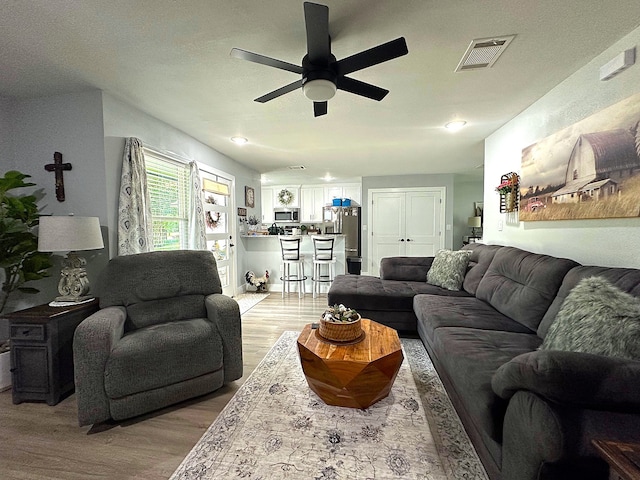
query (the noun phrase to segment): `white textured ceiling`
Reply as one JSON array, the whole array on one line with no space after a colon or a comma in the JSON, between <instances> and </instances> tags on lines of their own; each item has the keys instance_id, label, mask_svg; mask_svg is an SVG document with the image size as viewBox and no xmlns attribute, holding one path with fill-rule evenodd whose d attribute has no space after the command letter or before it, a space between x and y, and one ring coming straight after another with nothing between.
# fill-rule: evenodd
<instances>
[{"instance_id":1,"label":"white textured ceiling","mask_svg":"<svg viewBox=\"0 0 640 480\"><path fill-rule=\"evenodd\" d=\"M482 173L476 167L483 163L483 139L640 23L640 3L636 0L455 0L333 0L321 3L328 5L333 54L339 59L404 35L410 54L356 73L352 77L391 90L380 103L340 91L329 103L329 115L314 119L311 102L296 91L262 105L252 99L298 79L295 74L229 57L232 46L300 65L306 50L302 1L210 0L0 0L0 96L27 97L99 88L180 129L217 150L264 173L273 180L287 180L286 166L304 164L309 182L328 173L340 179L372 175L454 173ZM453 73L471 39L514 34L518 35L492 69ZM465 119L469 125L456 135L443 130L443 124L455 118ZM228 141L234 135L246 136L251 143L240 148Z\"/></svg>"}]
</instances>

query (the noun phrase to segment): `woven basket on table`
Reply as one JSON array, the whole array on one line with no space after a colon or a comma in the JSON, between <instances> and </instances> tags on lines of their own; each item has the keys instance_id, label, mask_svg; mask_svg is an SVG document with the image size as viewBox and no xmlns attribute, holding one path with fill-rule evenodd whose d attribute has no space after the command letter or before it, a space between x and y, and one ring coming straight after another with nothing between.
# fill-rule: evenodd
<instances>
[{"instance_id":1,"label":"woven basket on table","mask_svg":"<svg viewBox=\"0 0 640 480\"><path fill-rule=\"evenodd\" d=\"M334 323L325 321L322 317L320 321L319 333L324 339L340 342L345 342L354 340L361 336L362 332L361 325L361 318L358 314L358 318L356 321L348 323Z\"/></svg>"}]
</instances>

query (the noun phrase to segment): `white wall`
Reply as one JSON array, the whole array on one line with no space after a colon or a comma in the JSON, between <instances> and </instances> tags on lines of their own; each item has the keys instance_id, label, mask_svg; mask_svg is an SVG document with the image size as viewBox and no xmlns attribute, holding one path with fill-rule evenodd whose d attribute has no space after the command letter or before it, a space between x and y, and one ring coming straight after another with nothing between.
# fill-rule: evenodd
<instances>
[{"instance_id":1,"label":"white wall","mask_svg":"<svg viewBox=\"0 0 640 480\"><path fill-rule=\"evenodd\" d=\"M640 27L609 48L584 67L576 72L487 139L485 145L485 179L484 189L485 219L484 240L488 243L516 246L531 251L570 258L584 264L640 268L640 218L541 222L518 222L517 215L499 213L499 198L494 189L500 182L500 175L513 171L520 173L521 149L634 94L640 90L640 64L636 64L612 79L604 82L599 80L599 68L621 52L640 45ZM498 230L501 220L504 224L503 231Z\"/></svg>"},{"instance_id":2,"label":"white wall","mask_svg":"<svg viewBox=\"0 0 640 480\"><path fill-rule=\"evenodd\" d=\"M107 203L109 234L109 242L112 248L112 256L117 254L117 207L124 142L125 137L138 137L145 145L159 150L173 153L182 158L200 162L232 175L235 177L236 207L244 207L244 186L252 186L256 192L260 191L260 174L196 140L183 132L103 92L102 100L104 119L104 130ZM238 287L244 285L244 274L247 269L244 260L244 248L242 242L235 240L236 258L239 259L237 270ZM248 209L248 214L260 215L260 205L256 202L256 208ZM232 219L237 222L237 216L234 211Z\"/></svg>"}]
</instances>

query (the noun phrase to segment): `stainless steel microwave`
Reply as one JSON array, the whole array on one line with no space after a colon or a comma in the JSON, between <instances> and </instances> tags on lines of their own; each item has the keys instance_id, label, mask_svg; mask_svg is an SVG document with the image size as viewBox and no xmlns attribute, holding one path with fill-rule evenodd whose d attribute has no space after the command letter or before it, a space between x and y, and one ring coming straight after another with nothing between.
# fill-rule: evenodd
<instances>
[{"instance_id":1,"label":"stainless steel microwave","mask_svg":"<svg viewBox=\"0 0 640 480\"><path fill-rule=\"evenodd\" d=\"M298 223L300 218L299 213L299 208L274 208L274 221L284 223Z\"/></svg>"}]
</instances>

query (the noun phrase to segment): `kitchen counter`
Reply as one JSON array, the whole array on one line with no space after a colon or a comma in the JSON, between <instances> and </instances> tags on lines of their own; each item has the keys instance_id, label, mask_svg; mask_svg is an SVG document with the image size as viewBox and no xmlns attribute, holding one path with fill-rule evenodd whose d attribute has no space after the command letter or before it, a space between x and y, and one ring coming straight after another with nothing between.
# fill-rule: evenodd
<instances>
[{"instance_id":1,"label":"kitchen counter","mask_svg":"<svg viewBox=\"0 0 640 480\"><path fill-rule=\"evenodd\" d=\"M279 236L275 235L240 235L245 251L244 265L247 267L244 271L238 272L239 276L244 277L247 271L251 270L259 277L264 275L265 269L269 271L270 278L267 287L268 291L277 292L282 292L281 269L281 252ZM312 291L312 284L311 279L313 268L313 243L312 238L316 235L301 235L301 252L304 256L305 274L308 278L305 284L305 290L309 295ZM335 275L346 273L346 265L344 235L330 235L335 238L334 247L334 254L336 258ZM321 283L321 292L326 292L331 284ZM253 287L247 285L248 291L254 291ZM293 237L288 235L284 236Z\"/></svg>"}]
</instances>

